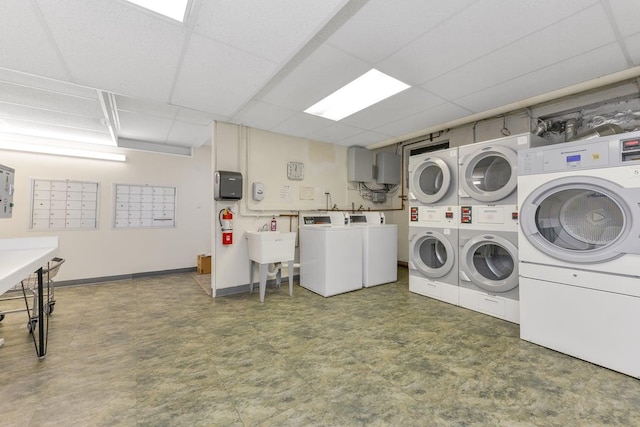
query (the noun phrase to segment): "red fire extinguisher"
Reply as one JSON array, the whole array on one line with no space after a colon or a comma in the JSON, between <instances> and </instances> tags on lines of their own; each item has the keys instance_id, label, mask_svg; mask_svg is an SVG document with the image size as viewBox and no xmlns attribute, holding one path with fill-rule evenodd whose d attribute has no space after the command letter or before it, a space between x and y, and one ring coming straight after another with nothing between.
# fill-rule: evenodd
<instances>
[{"instance_id":1,"label":"red fire extinguisher","mask_svg":"<svg viewBox=\"0 0 640 427\"><path fill-rule=\"evenodd\" d=\"M219 221L221 226L222 234L222 245L231 245L233 242L233 212L228 208L224 208L219 213Z\"/></svg>"}]
</instances>

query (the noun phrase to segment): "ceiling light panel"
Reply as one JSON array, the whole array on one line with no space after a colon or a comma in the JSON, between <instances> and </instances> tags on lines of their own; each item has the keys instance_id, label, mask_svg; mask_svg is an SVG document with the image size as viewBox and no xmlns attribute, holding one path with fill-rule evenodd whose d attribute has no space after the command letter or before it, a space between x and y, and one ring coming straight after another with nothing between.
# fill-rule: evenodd
<instances>
[{"instance_id":1,"label":"ceiling light panel","mask_svg":"<svg viewBox=\"0 0 640 427\"><path fill-rule=\"evenodd\" d=\"M377 70L372 69L327 97L305 110L304 112L337 121L349 116L354 113L392 96L410 87L409 85L385 74Z\"/></svg>"},{"instance_id":2,"label":"ceiling light panel","mask_svg":"<svg viewBox=\"0 0 640 427\"><path fill-rule=\"evenodd\" d=\"M136 5L180 22L184 22L184 21L189 0L160 0L162 1L154 0L125 0Z\"/></svg>"}]
</instances>

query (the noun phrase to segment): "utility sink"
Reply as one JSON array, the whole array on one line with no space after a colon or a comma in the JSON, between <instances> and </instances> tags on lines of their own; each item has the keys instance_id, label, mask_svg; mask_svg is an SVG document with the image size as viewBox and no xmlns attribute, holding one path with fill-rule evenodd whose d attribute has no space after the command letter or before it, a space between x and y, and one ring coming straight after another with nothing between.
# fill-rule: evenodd
<instances>
[{"instance_id":1,"label":"utility sink","mask_svg":"<svg viewBox=\"0 0 640 427\"><path fill-rule=\"evenodd\" d=\"M260 264L264 264L294 260L295 254L295 246L296 232L278 232L266 231L262 232L252 231L247 231L249 259Z\"/></svg>"}]
</instances>

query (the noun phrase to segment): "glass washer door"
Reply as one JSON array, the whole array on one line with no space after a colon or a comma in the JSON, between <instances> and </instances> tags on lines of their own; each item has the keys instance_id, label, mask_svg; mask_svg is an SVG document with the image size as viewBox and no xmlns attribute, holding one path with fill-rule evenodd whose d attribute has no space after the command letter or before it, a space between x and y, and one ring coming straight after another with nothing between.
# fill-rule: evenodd
<instances>
[{"instance_id":1,"label":"glass washer door","mask_svg":"<svg viewBox=\"0 0 640 427\"><path fill-rule=\"evenodd\" d=\"M410 244L412 259L416 269L429 278L436 279L444 276L451 271L455 261L454 256L453 247L446 237L437 231L427 231L426 232L418 234L413 238Z\"/></svg>"},{"instance_id":2,"label":"glass washer door","mask_svg":"<svg viewBox=\"0 0 640 427\"><path fill-rule=\"evenodd\" d=\"M514 151L506 147L500 146L486 147L471 156L468 160L464 160L462 166L462 178L460 184L468 195L474 199L481 202L495 202L505 198L516 190L517 184L517 157Z\"/></svg>"},{"instance_id":3,"label":"glass washer door","mask_svg":"<svg viewBox=\"0 0 640 427\"><path fill-rule=\"evenodd\" d=\"M622 252L614 249L627 238L631 229L630 212L628 205L616 191L621 187L607 180L585 176L556 179L539 188L527 197L522 207L521 228L528 241L545 254L563 261L583 263L596 263L608 261L622 255Z\"/></svg>"},{"instance_id":4,"label":"glass washer door","mask_svg":"<svg viewBox=\"0 0 640 427\"><path fill-rule=\"evenodd\" d=\"M449 190L451 185L451 173L448 166L442 159L436 158L427 158L417 167L413 173L410 185L411 189L418 201L427 204L432 204L437 202L443 198Z\"/></svg>"},{"instance_id":5,"label":"glass washer door","mask_svg":"<svg viewBox=\"0 0 640 427\"><path fill-rule=\"evenodd\" d=\"M517 287L519 282L518 277L518 268L517 247L508 240L496 235L481 235L470 239L462 248L461 255L464 259L463 266L473 283L484 290L495 293L506 292Z\"/></svg>"}]
</instances>

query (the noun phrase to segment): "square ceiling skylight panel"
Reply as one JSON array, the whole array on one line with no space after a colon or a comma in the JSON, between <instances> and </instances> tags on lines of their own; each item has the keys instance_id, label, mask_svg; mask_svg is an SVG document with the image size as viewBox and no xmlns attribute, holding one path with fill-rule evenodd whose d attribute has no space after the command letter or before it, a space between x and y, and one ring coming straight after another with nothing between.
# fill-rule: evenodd
<instances>
[{"instance_id":1,"label":"square ceiling skylight panel","mask_svg":"<svg viewBox=\"0 0 640 427\"><path fill-rule=\"evenodd\" d=\"M337 121L353 114L409 88L410 86L375 69L369 71L312 106L305 110L304 112Z\"/></svg>"},{"instance_id":2,"label":"square ceiling skylight panel","mask_svg":"<svg viewBox=\"0 0 640 427\"><path fill-rule=\"evenodd\" d=\"M190 1L191 0L125 0L134 4L180 22L184 22L187 7Z\"/></svg>"}]
</instances>

